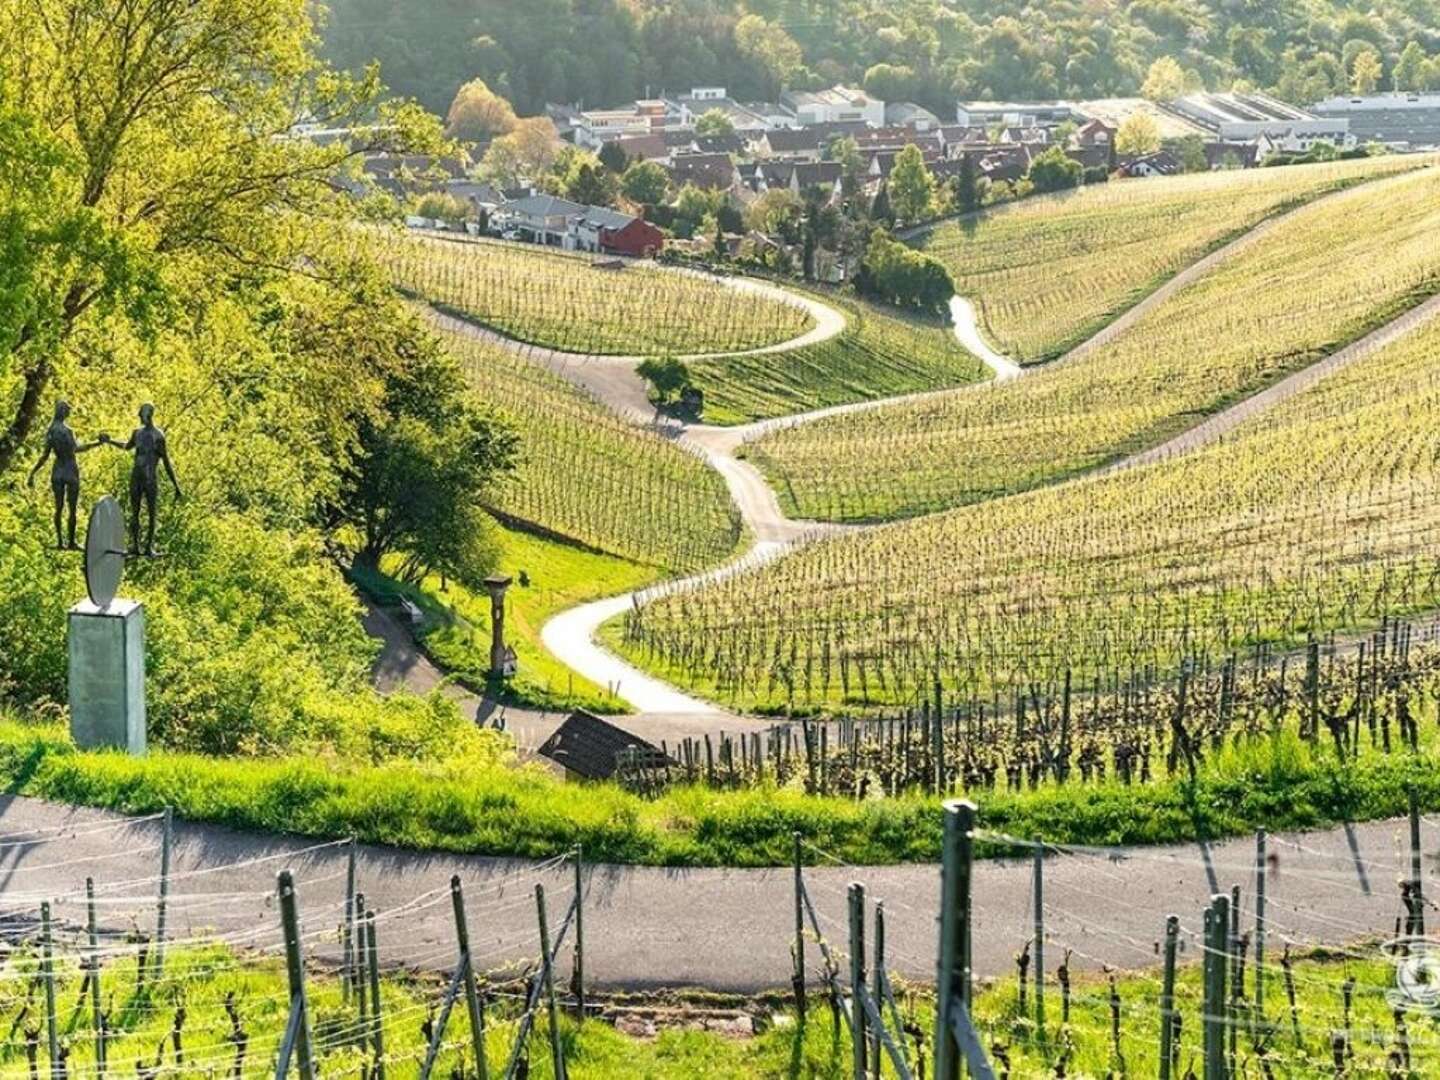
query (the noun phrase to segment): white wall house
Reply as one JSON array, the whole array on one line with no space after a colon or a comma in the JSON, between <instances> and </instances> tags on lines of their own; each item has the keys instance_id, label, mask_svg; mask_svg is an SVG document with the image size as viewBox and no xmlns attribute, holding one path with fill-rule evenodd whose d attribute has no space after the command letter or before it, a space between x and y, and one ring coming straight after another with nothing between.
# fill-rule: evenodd
<instances>
[{"instance_id":1,"label":"white wall house","mask_svg":"<svg viewBox=\"0 0 1440 1080\"><path fill-rule=\"evenodd\" d=\"M788 91L782 95L781 104L792 111L802 125L863 121L871 126L880 127L885 125L885 103L861 90L838 85L829 89L817 92L801 91Z\"/></svg>"}]
</instances>

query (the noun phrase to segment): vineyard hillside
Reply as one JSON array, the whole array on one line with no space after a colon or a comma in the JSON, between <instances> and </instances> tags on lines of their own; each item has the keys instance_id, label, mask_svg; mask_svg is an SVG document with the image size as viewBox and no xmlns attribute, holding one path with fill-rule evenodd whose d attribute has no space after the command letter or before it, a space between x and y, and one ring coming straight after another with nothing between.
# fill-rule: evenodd
<instances>
[{"instance_id":1,"label":"vineyard hillside","mask_svg":"<svg viewBox=\"0 0 1440 1080\"><path fill-rule=\"evenodd\" d=\"M1056 687L1071 673L1078 683L1173 676L1183 660L1206 664L1259 645L1299 646L1309 636L1358 629L1437 606L1440 442L1433 419L1440 406L1440 328L1432 323L1244 425L1224 442L1183 457L821 542L755 572L653 602L627 619L623 646L630 656L690 686L742 706L807 707L910 702L926 696L936 675L959 693L988 695Z\"/></svg>"},{"instance_id":2,"label":"vineyard hillside","mask_svg":"<svg viewBox=\"0 0 1440 1080\"><path fill-rule=\"evenodd\" d=\"M1198 420L1337 350L1440 288L1440 170L1430 169L1374 182L1295 212L1230 260L1165 300L1106 346L1018 379L778 430L746 451L776 487L791 517L853 522L913 516L1041 486L1115 460L1193 426Z\"/></svg>"},{"instance_id":3,"label":"vineyard hillside","mask_svg":"<svg viewBox=\"0 0 1440 1080\"><path fill-rule=\"evenodd\" d=\"M735 288L701 273L600 259L526 244L404 236L380 247L381 256L400 288L521 342L569 352L593 354L648 355L725 353L770 347L801 337L815 326L813 316L801 305Z\"/></svg>"},{"instance_id":4,"label":"vineyard hillside","mask_svg":"<svg viewBox=\"0 0 1440 1080\"><path fill-rule=\"evenodd\" d=\"M1021 200L966 219L948 222L922 236L919 247L945 262L961 294L975 301L988 335L997 348L1024 364L1052 359L1096 332L1174 273L1268 217L1323 194L1368 179L1415 167L1414 158L1392 156L1315 165L1287 166L1260 170L1190 174L1155 184L1116 183L1091 185L1070 193Z\"/></svg>"},{"instance_id":5,"label":"vineyard hillside","mask_svg":"<svg viewBox=\"0 0 1440 1080\"><path fill-rule=\"evenodd\" d=\"M724 561L739 543L741 526L722 479L697 455L645 429L628 424L582 390L507 349L458 332L439 330L446 345L461 363L478 396L511 422L521 434L520 467L495 495L490 509L506 517L630 560L676 572L693 571Z\"/></svg>"}]
</instances>

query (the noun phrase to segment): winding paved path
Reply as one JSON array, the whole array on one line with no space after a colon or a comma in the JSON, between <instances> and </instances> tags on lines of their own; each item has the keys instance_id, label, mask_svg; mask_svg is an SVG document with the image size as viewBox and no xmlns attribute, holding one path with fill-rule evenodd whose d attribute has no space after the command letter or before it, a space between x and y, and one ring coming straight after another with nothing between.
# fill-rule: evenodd
<instances>
[{"instance_id":1,"label":"winding paved path","mask_svg":"<svg viewBox=\"0 0 1440 1080\"><path fill-rule=\"evenodd\" d=\"M792 870L684 869L591 865L587 876L585 966L591 984L616 990L687 986L744 994L788 985L793 924ZM1201 907L1213 892L1239 883L1248 895L1254 878L1252 840L1186 845L1050 857L1045 870L1048 954L1051 972L1069 946L1072 969L1151 966L1167 913L1179 913L1187 930L1199 927ZM462 877L477 966L488 972L527 959L536 952L532 885L545 883L554 919L569 901L572 870L524 860L417 852L362 844L357 849L358 887L381 918L378 942L385 962L444 971L453 961L454 936L448 886L452 873ZM33 919L41 899L57 898L56 917L72 928L84 925L84 879L96 878L104 927L120 932L153 927L160 822L6 796L0 798L0 907L9 919ZM170 936L246 935L252 945L276 952L279 936L273 891L278 870L295 872L303 930L316 935L306 948L321 959L337 959L336 937L321 932L340 923L345 883L345 849L299 838L239 832L214 825L175 823ZM1402 822L1390 821L1270 839L1274 859L1268 885L1272 956L1285 942L1339 944L1390 933L1399 908L1396 878L1404 873ZM885 900L890 969L914 980L933 980L939 876L935 865L870 867L818 866L803 871L824 934L843 949L846 933L846 886L863 881L872 900ZM1031 864L1027 859L980 861L975 868L975 968L981 977L1013 974L1013 956L1030 932ZM431 902L392 921L385 915L433 891ZM807 946L808 974L817 982L821 964L813 943ZM1434 895L1435 860L1426 858L1426 892ZM1440 835L1427 824L1422 843L1434 852Z\"/></svg>"}]
</instances>

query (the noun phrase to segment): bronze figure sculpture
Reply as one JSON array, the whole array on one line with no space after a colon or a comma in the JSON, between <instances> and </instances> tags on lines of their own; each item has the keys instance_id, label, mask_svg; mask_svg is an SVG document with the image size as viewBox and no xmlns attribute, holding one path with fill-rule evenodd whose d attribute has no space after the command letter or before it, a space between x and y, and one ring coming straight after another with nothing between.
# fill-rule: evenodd
<instances>
[{"instance_id":1,"label":"bronze figure sculpture","mask_svg":"<svg viewBox=\"0 0 1440 1080\"><path fill-rule=\"evenodd\" d=\"M43 453L28 475L27 484L33 486L36 474L52 456L54 460L51 472L51 484L54 501L54 522L57 550L78 550L76 539L76 516L81 484L78 455L110 441L108 436L102 434L96 442L81 445L66 422L72 409L67 401L56 402L53 420L46 432ZM64 525L67 506L68 510L68 538Z\"/></svg>"},{"instance_id":2,"label":"bronze figure sculpture","mask_svg":"<svg viewBox=\"0 0 1440 1080\"><path fill-rule=\"evenodd\" d=\"M155 557L154 541L158 492L158 470L162 464L178 498L184 498L169 457L165 433L153 423L154 405L147 403L139 408L140 426L123 446L106 439L109 444L134 452L134 460L130 480L130 553ZM145 545L142 552L139 541L139 521L142 502L147 511L147 528Z\"/></svg>"}]
</instances>

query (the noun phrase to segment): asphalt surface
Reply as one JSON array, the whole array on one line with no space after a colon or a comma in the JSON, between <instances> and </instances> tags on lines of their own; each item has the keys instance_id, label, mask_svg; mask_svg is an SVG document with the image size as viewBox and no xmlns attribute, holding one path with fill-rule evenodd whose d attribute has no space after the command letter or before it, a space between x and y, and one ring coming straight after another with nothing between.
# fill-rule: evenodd
<instances>
[{"instance_id":1,"label":"asphalt surface","mask_svg":"<svg viewBox=\"0 0 1440 1080\"><path fill-rule=\"evenodd\" d=\"M614 990L689 986L739 994L783 987L789 983L794 901L792 870L676 869L591 865L585 867L585 967L589 983ZM1150 967L1168 913L1178 914L1187 933L1199 928L1202 906L1211 893L1241 884L1248 926L1254 866L1252 839L1214 844L1048 855L1044 875L1048 966L1051 972L1069 947L1072 970ZM455 957L450 876L461 877L478 967L498 975L538 955L534 885L544 884L551 919L558 922L573 895L573 867L485 857L421 853L370 845L357 845L357 888L378 916L381 957L388 964L446 971ZM41 899L53 899L68 942L84 921L84 878L95 879L102 928L154 933L161 823L15 797L0 798L0 909L11 932L32 927ZM167 933L171 940L219 936L246 947L276 951L281 941L273 888L281 868L295 875L307 955L320 960L338 960L348 852L341 844L314 849L315 841L176 822ZM1270 839L1268 948L1277 956L1284 943L1343 945L1389 935L1400 909L1396 882L1408 865L1404 823L1392 821ZM939 876L936 865L859 868L819 864L802 872L823 933L837 951L846 948L846 889L853 880L865 884L870 901L884 900L892 970L909 978L933 980ZM975 967L981 977L1013 973L1013 957L1031 932L1032 856L980 862L975 867ZM808 972L817 982L821 963L813 942L807 944ZM1422 839L1428 853L1440 843L1440 833L1426 821ZM1427 893L1435 887L1435 858L1426 854Z\"/></svg>"}]
</instances>

